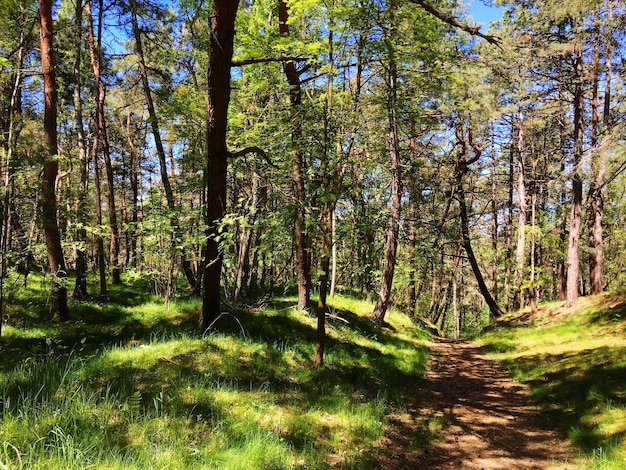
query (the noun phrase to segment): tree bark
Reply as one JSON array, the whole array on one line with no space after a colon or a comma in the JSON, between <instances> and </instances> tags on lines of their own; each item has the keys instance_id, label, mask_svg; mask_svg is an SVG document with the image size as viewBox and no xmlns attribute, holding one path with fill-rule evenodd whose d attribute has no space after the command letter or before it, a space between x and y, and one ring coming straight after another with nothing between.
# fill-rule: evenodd
<instances>
[{"instance_id":1,"label":"tree bark","mask_svg":"<svg viewBox=\"0 0 626 470\"><path fill-rule=\"evenodd\" d=\"M173 231L174 247L171 249L176 252L181 262L181 266L190 287L193 291L197 291L197 280L190 263L186 260L185 250L176 248L182 240L183 235L180 226L178 217L176 213L176 204L172 187L168 173L166 152L161 137L158 118L156 112L152 96L152 92L150 87L143 49L142 38L137 16L137 6L135 1L131 0L130 4L131 16L131 20L135 42L135 49L138 60L139 74L141 80L149 115L149 120L152 133L159 162L160 174L168 208L170 225ZM174 175L173 159L172 157L171 171Z\"/></svg>"},{"instance_id":2,"label":"tree bark","mask_svg":"<svg viewBox=\"0 0 626 470\"><path fill-rule=\"evenodd\" d=\"M588 195L589 205L588 227L589 233L588 243L589 249L589 267L591 294L600 294L603 290L604 248L603 243L604 188L606 171L606 151L597 145L598 135L598 103L599 61L600 35L598 34L596 41L596 49L593 70L592 125L592 160L591 164L592 172ZM610 102L612 69L611 65L612 55L612 42L609 38L606 43L605 69L606 69L604 80L605 84L603 110L603 133L606 137L610 132ZM612 5L609 1L609 7L607 24L611 25L612 11ZM612 32L609 26L609 31L604 36L611 38Z\"/></svg>"},{"instance_id":3,"label":"tree bark","mask_svg":"<svg viewBox=\"0 0 626 470\"><path fill-rule=\"evenodd\" d=\"M230 72L235 31L235 21L239 0L214 0L212 9L210 24L210 36L208 56L207 91L207 114L206 131L207 153L206 166L207 188L207 216L208 222L205 258L203 269L203 301L199 321L200 328L207 330L220 315L222 252L220 248L218 225L224 214L226 200L228 152L226 137L229 105L231 89L230 82Z\"/></svg>"},{"instance_id":4,"label":"tree bark","mask_svg":"<svg viewBox=\"0 0 626 470\"><path fill-rule=\"evenodd\" d=\"M39 0L41 29L40 42L42 70L44 86L44 141L46 148L46 155L43 169L41 201L42 219L50 272L52 279L49 314L51 318L57 316L62 320L69 320L69 314L67 300L67 271L63 254L57 220L57 205L55 193L55 186L58 173L57 146L57 87L55 71L53 35L52 0Z\"/></svg>"},{"instance_id":5,"label":"tree bark","mask_svg":"<svg viewBox=\"0 0 626 470\"><path fill-rule=\"evenodd\" d=\"M582 48L579 44L573 53L573 64L576 77L573 108L574 118L574 144L573 157L572 196L567 256L567 264L566 307L571 307L576 303L579 293L579 278L580 274L579 255L579 245L581 229L582 203L582 185L581 167L583 152L583 135L584 131L583 114L584 99L583 80L583 67Z\"/></svg>"},{"instance_id":6,"label":"tree bark","mask_svg":"<svg viewBox=\"0 0 626 470\"><path fill-rule=\"evenodd\" d=\"M470 165L479 160L482 150L480 147L473 142L471 128L469 132L468 142L474 151L474 156L468 160L466 145L462 129L458 128L456 132L459 146L455 168L456 184L456 192L460 208L461 228L463 246L465 250L480 291L489 308L491 317L496 318L500 316L504 313L493 298L489 290L483 277L472 247L469 229L469 217L463 184L463 179L468 170Z\"/></svg>"},{"instance_id":7,"label":"tree bark","mask_svg":"<svg viewBox=\"0 0 626 470\"><path fill-rule=\"evenodd\" d=\"M105 112L106 92L106 86L101 77L100 63L103 2L99 0L99 14L98 33L96 38L93 31L93 20L91 12L90 0L87 1L89 27L88 32L91 64L97 88L96 94L96 115L98 140L103 155L107 182L107 201L110 229L111 229L110 256L112 283L116 285L121 284L121 270L119 264L120 245L119 240L119 228L117 220L114 184L114 177L108 138Z\"/></svg>"},{"instance_id":8,"label":"tree bark","mask_svg":"<svg viewBox=\"0 0 626 470\"><path fill-rule=\"evenodd\" d=\"M306 226L306 191L304 175L304 155L302 147L302 118L300 109L302 105L302 93L300 76L293 61L287 61L284 65L284 71L289 87L291 122L292 158L292 181L296 203L294 223L294 248L295 254L298 291L298 307L302 309L309 309L311 283L308 247L308 238ZM289 17L289 10L285 0L280 0L279 5L279 34L284 37L288 37L290 33L288 21Z\"/></svg>"},{"instance_id":9,"label":"tree bark","mask_svg":"<svg viewBox=\"0 0 626 470\"><path fill-rule=\"evenodd\" d=\"M81 90L82 86L81 73L82 51L82 37L83 27L82 23L83 13L83 2L77 0L75 9L74 40L75 56L73 72L73 92L74 110L78 144L80 180L80 193L78 199L77 213L80 225L77 231L77 239L79 246L76 251L76 277L73 297L79 299L85 298L88 294L87 287L87 255L86 251L87 239L87 209L86 205L88 186L88 170L87 139L84 130Z\"/></svg>"},{"instance_id":10,"label":"tree bark","mask_svg":"<svg viewBox=\"0 0 626 470\"><path fill-rule=\"evenodd\" d=\"M93 143L92 158L94 169L94 185L96 209L96 220L98 227L98 231L96 235L96 253L99 277L100 295L104 297L107 293L106 272L104 245L104 240L101 232L103 223L100 169L98 153L100 139L99 132L100 134L99 115L99 109L96 105L96 118L95 135ZM94 31L93 19L91 5L91 0L87 0L85 4L88 27L88 40L91 64L95 75L99 76L99 69Z\"/></svg>"},{"instance_id":11,"label":"tree bark","mask_svg":"<svg viewBox=\"0 0 626 470\"><path fill-rule=\"evenodd\" d=\"M390 217L387 238L387 246L378 300L371 315L371 320L375 323L379 324L383 322L389 304L391 293L396 261L400 222L402 185L401 180L399 133L396 110L397 102L397 68L393 51L390 46L387 51L389 55L388 96L388 141L391 164L390 168L391 178L391 200Z\"/></svg>"},{"instance_id":12,"label":"tree bark","mask_svg":"<svg viewBox=\"0 0 626 470\"><path fill-rule=\"evenodd\" d=\"M512 309L516 310L523 307L523 294L522 289L524 278L526 228L527 214L527 208L525 178L525 168L524 157L525 153L524 134L524 114L521 107L518 114L518 118L517 165L518 174L517 183L517 191L519 207L518 228L516 255L515 284Z\"/></svg>"}]
</instances>

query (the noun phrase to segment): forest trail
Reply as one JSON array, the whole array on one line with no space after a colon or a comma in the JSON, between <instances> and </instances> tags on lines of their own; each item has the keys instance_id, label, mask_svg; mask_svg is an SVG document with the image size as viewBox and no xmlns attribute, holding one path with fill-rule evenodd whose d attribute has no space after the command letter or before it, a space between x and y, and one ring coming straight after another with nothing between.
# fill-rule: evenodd
<instances>
[{"instance_id":1,"label":"forest trail","mask_svg":"<svg viewBox=\"0 0 626 470\"><path fill-rule=\"evenodd\" d=\"M413 469L573 469L579 467L571 460L568 444L557 437L555 433L541 427L538 417L540 410L533 404L526 387L510 378L505 370L490 362L483 350L472 342L441 340L432 343L429 368L413 402L404 413L393 417L393 430L380 444L387 452L377 468L386 470Z\"/></svg>"}]
</instances>

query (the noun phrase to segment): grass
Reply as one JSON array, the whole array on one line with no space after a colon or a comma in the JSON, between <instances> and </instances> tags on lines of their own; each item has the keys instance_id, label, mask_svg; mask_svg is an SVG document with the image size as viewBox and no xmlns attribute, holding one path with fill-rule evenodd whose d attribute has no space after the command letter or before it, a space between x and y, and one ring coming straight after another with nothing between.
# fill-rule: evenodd
<instances>
[{"instance_id":1,"label":"grass","mask_svg":"<svg viewBox=\"0 0 626 470\"><path fill-rule=\"evenodd\" d=\"M276 469L375 468L380 451L376 444L389 425L387 417L395 409L400 409L422 375L427 358L424 333L397 311L389 311L385 328L373 326L367 317L373 306L368 302L338 295L331 302L333 310L329 322L325 368L313 368L315 318L294 308L295 297L274 298L261 312L237 310L219 320L218 331L204 336L196 327L199 302L193 299L176 299L166 309L163 301L141 285L113 287L107 300L93 299L72 303L73 322L53 325L44 321L45 290L41 279L32 275L29 288L12 290L0 346L0 468L21 469L132 469L163 468Z\"/></svg>"},{"instance_id":2,"label":"grass","mask_svg":"<svg viewBox=\"0 0 626 470\"><path fill-rule=\"evenodd\" d=\"M508 316L498 322L480 339L489 349L493 358L507 366L513 376L529 385L535 398L545 411L544 416L551 426L559 430L589 462L589 468L608 469L626 469L626 293L612 293L580 299L575 307L568 309L562 308L562 302L544 305L534 313L527 310Z\"/></svg>"}]
</instances>

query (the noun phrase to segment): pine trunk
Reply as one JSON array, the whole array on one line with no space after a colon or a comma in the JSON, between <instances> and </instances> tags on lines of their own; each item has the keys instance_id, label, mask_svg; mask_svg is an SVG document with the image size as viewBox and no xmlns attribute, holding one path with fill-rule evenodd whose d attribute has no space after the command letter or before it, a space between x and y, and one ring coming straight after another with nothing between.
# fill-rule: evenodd
<instances>
[{"instance_id":1,"label":"pine trunk","mask_svg":"<svg viewBox=\"0 0 626 470\"><path fill-rule=\"evenodd\" d=\"M390 169L391 175L391 202L389 226L387 236L387 246L382 275L382 281L377 302L371 316L371 320L378 325L383 322L389 304L396 263L396 256L399 236L402 188L401 181L399 134L396 111L397 99L397 71L393 52L389 51L390 58L388 84L388 141L391 163Z\"/></svg>"},{"instance_id":2,"label":"pine trunk","mask_svg":"<svg viewBox=\"0 0 626 470\"><path fill-rule=\"evenodd\" d=\"M222 254L219 239L219 224L224 215L226 199L228 154L226 139L228 115L231 88L230 83L230 74L235 30L234 26L239 0L214 0L212 8L210 26L210 38L208 55L206 140L207 144L206 176L207 190L207 216L208 222L205 258L203 270L203 302L199 320L200 327L204 330L209 329L220 314Z\"/></svg>"},{"instance_id":3,"label":"pine trunk","mask_svg":"<svg viewBox=\"0 0 626 470\"><path fill-rule=\"evenodd\" d=\"M310 274L310 264L308 250L308 240L306 226L306 192L304 176L305 166L302 145L302 118L301 114L302 96L300 77L293 61L287 61L284 65L284 70L289 87L289 92L291 112L291 132L293 159L292 164L292 181L296 202L294 226L294 248L295 254L298 291L298 308L303 309L308 309L310 298L311 279ZM279 34L284 37L288 37L290 33L288 24L289 16L287 1L281 0L279 4Z\"/></svg>"},{"instance_id":4,"label":"pine trunk","mask_svg":"<svg viewBox=\"0 0 626 470\"><path fill-rule=\"evenodd\" d=\"M583 134L584 130L583 117L584 96L583 83L583 67L582 50L579 45L573 55L576 78L574 97L574 136L572 192L567 259L566 307L571 307L576 303L579 293L579 278L580 274L579 253L579 246L581 231L582 203L582 192L583 186L580 166L582 162L583 148Z\"/></svg>"},{"instance_id":5,"label":"pine trunk","mask_svg":"<svg viewBox=\"0 0 626 470\"><path fill-rule=\"evenodd\" d=\"M52 279L52 285L50 297L50 317L58 317L62 320L69 320L69 314L67 300L67 271L63 254L57 219L57 202L55 192L55 186L58 173L57 148L57 88L54 59L53 36L52 0L39 0L41 29L40 40L41 59L44 88L44 141L47 151L43 167L41 200L42 218L50 272Z\"/></svg>"}]
</instances>

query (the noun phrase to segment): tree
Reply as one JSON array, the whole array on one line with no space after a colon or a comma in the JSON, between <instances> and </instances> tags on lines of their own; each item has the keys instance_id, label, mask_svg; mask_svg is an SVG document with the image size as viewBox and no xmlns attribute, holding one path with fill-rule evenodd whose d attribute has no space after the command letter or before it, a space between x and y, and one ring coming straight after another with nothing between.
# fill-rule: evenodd
<instances>
[{"instance_id":1,"label":"tree","mask_svg":"<svg viewBox=\"0 0 626 470\"><path fill-rule=\"evenodd\" d=\"M63 320L69 319L69 314L67 300L67 270L63 253L57 219L57 209L55 188L58 173L57 122L57 88L55 70L53 35L52 0L39 0L41 30L40 43L42 71L44 83L44 132L45 158L42 176L42 185L41 200L42 220L48 256L49 269L52 277L52 282L49 313L51 317L57 316Z\"/></svg>"},{"instance_id":2,"label":"tree","mask_svg":"<svg viewBox=\"0 0 626 470\"><path fill-rule=\"evenodd\" d=\"M584 103L584 86L582 44L574 44L571 54L574 77L573 112L574 130L572 194L567 255L567 267L566 306L571 307L578 300L580 267L579 251L582 211L582 192L583 188L582 175L582 166L584 131L583 111Z\"/></svg>"},{"instance_id":3,"label":"tree","mask_svg":"<svg viewBox=\"0 0 626 470\"><path fill-rule=\"evenodd\" d=\"M292 165L292 178L296 207L294 218L294 248L296 260L296 267L298 291L298 307L302 309L309 309L311 280L310 271L310 256L308 252L308 241L306 225L306 192L304 172L304 152L302 138L302 89L300 81L300 74L293 60L289 60L284 63L284 71L289 87L291 119ZM289 10L286 1L282 0L279 3L279 32L281 36L288 37L290 32L289 25Z\"/></svg>"},{"instance_id":4,"label":"tree","mask_svg":"<svg viewBox=\"0 0 626 470\"><path fill-rule=\"evenodd\" d=\"M239 0L214 0L211 12L207 83L207 103L206 136L207 153L206 162L207 197L207 214L208 226L203 281L203 302L199 320L200 328L207 330L220 315L221 281L221 274L223 254L220 249L219 226L225 210L227 181L228 153L226 138L229 105L231 88L230 81L230 72L234 46L235 22Z\"/></svg>"},{"instance_id":5,"label":"tree","mask_svg":"<svg viewBox=\"0 0 626 470\"><path fill-rule=\"evenodd\" d=\"M394 6L390 5L390 18L391 30L385 39L387 62L386 92L388 144L391 163L390 167L391 179L391 206L387 239L387 246L380 290L378 300L371 315L373 323L382 323L388 307L395 269L400 223L401 199L402 191L400 158L399 132L397 114L397 98L398 74L394 43L397 32L395 23Z\"/></svg>"},{"instance_id":6,"label":"tree","mask_svg":"<svg viewBox=\"0 0 626 470\"><path fill-rule=\"evenodd\" d=\"M165 194L173 236L173 242L176 247L182 240L182 232L180 227L175 198L167 169L167 159L162 139L159 124L159 120L156 111L149 82L148 72L143 48L142 37L138 19L138 5L134 0L130 0L129 6L131 15L131 21L135 43L135 51L138 61L138 70L148 110L150 126L152 133L159 162L161 181ZM181 262L182 268L188 282L192 289L197 290L197 280L189 262L183 250L173 248L174 252L181 258Z\"/></svg>"},{"instance_id":7,"label":"tree","mask_svg":"<svg viewBox=\"0 0 626 470\"><path fill-rule=\"evenodd\" d=\"M119 240L119 228L117 220L115 197L114 179L105 113L106 91L106 85L101 75L102 33L103 22L102 18L103 12L103 1L99 0L99 10L98 33L94 35L94 27L91 6L91 0L87 1L88 38L91 64L96 85L96 119L97 137L94 142L94 168L98 168L98 149L103 152L107 184L107 203L111 233L110 250L110 258L112 266L112 284L121 284L119 260L120 245ZM96 204L100 207L100 195L99 180L97 176L96 187ZM100 237L98 241L100 260L104 259L103 241ZM106 293L106 282L101 278L101 295ZM101 272L105 271L103 261L99 263Z\"/></svg>"}]
</instances>

